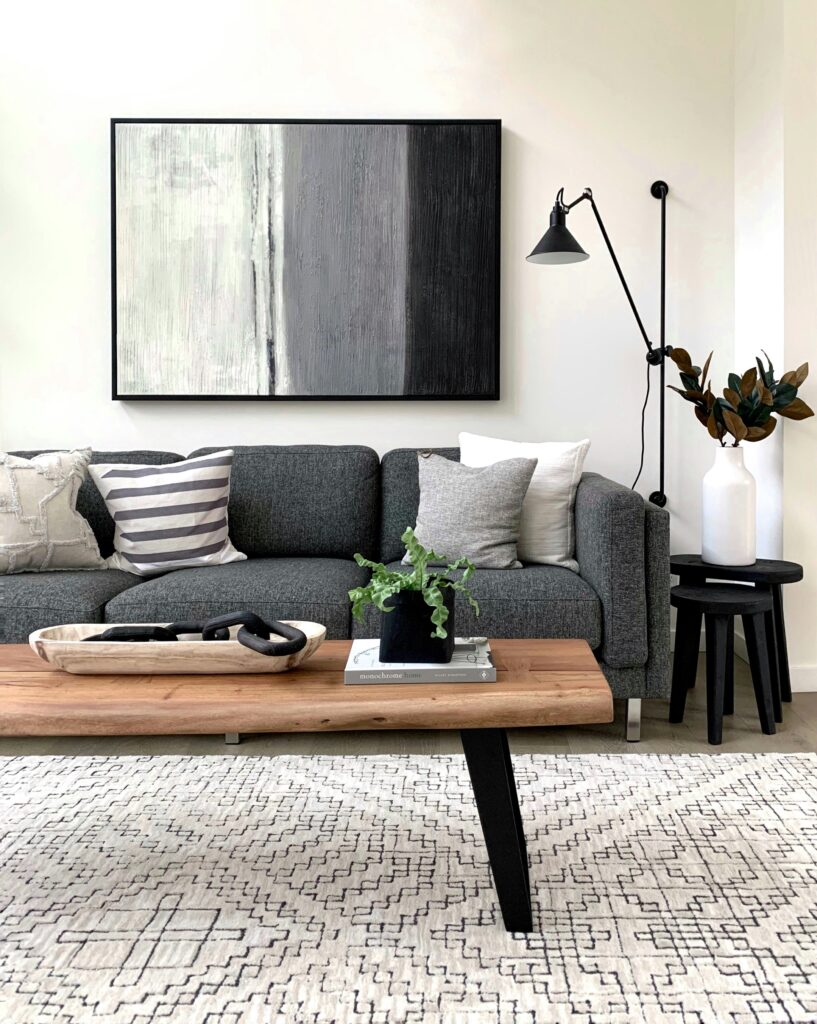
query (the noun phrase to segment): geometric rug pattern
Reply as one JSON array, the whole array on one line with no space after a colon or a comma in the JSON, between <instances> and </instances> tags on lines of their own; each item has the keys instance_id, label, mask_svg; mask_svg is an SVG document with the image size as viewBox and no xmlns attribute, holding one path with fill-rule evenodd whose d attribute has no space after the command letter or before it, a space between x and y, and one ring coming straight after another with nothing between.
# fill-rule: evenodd
<instances>
[{"instance_id":1,"label":"geometric rug pattern","mask_svg":"<svg viewBox=\"0 0 817 1024\"><path fill-rule=\"evenodd\" d=\"M464 760L460 757L18 757L0 761L0 1021L4 1024L268 1024L272 1022L382 1024L653 1024L774 1024L817 1021L817 755L661 755L515 756L514 764L529 850L535 926L530 935L507 935L502 926Z\"/></svg>"}]
</instances>

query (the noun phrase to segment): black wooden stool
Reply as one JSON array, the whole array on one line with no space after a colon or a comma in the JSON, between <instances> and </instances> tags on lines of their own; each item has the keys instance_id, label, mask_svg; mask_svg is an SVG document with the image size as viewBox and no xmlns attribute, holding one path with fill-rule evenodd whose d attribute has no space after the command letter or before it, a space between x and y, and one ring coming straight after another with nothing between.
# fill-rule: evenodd
<instances>
[{"instance_id":1,"label":"black wooden stool","mask_svg":"<svg viewBox=\"0 0 817 1024\"><path fill-rule=\"evenodd\" d=\"M709 744L721 744L724 712L731 713L733 706L733 694L727 695L727 684L732 672L731 640L734 615L740 615L742 619L761 728L764 734L775 734L775 706L770 669L770 651L767 641L765 616L773 610L773 598L768 590L728 584L677 585L671 589L671 604L678 609L669 721L675 723L683 721L687 691L695 678L700 640L701 619L705 619L706 633L707 718Z\"/></svg>"},{"instance_id":2,"label":"black wooden stool","mask_svg":"<svg viewBox=\"0 0 817 1024\"><path fill-rule=\"evenodd\" d=\"M803 567L797 563L783 560L761 559L747 566L720 566L704 562L699 554L677 554L671 556L671 573L678 575L680 584L694 584L712 580L753 583L758 589L768 590L772 593L773 611L767 614L766 623L767 642L772 654L770 665L772 675L773 695L779 694L775 701L775 721L782 722L782 702L791 702L792 698L781 586L803 580ZM727 679L727 714L729 699L729 688Z\"/></svg>"}]
</instances>

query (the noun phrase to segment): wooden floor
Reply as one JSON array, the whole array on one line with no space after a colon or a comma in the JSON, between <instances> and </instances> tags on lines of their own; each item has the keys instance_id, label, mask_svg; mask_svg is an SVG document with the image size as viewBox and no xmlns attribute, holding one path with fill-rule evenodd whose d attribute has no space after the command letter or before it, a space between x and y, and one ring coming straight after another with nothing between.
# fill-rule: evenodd
<instances>
[{"instance_id":1,"label":"wooden floor","mask_svg":"<svg viewBox=\"0 0 817 1024\"><path fill-rule=\"evenodd\" d=\"M664 701L643 701L642 742L628 744L624 739L624 703L616 701L616 722L612 725L542 728L510 731L512 749L518 753L636 753L817 752L817 693L796 693L792 704L784 705L784 721L775 736L765 736L760 733L747 664L736 660L736 714L725 719L723 744L718 748L707 745L703 661L701 657L696 688L690 692L684 724L670 725L667 720L668 704ZM334 755L371 755L393 753L461 753L457 732L394 731L370 733L311 733L246 736L239 745L226 745L220 736L188 736L0 739L0 756L27 755L123 755L148 754L259 755L295 754Z\"/></svg>"}]
</instances>

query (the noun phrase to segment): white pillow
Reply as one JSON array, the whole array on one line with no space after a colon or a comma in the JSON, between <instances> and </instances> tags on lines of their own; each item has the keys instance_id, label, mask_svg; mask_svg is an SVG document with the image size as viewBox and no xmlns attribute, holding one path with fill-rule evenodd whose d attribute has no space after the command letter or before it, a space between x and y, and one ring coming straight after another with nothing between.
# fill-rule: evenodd
<instances>
[{"instance_id":1,"label":"white pillow","mask_svg":"<svg viewBox=\"0 0 817 1024\"><path fill-rule=\"evenodd\" d=\"M573 556L575 543L573 507L585 457L590 446L589 438L576 442L520 442L493 438L462 432L459 437L461 463L473 467L481 467L512 458L536 458L537 465L523 503L517 556L524 562L559 565L578 572L578 565Z\"/></svg>"}]
</instances>

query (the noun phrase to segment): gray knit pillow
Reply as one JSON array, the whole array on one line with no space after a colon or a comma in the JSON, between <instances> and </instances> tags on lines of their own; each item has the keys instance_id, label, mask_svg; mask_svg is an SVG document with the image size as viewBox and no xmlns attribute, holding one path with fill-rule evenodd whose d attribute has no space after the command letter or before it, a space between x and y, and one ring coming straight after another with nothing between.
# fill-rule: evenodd
<instances>
[{"instance_id":1,"label":"gray knit pillow","mask_svg":"<svg viewBox=\"0 0 817 1024\"><path fill-rule=\"evenodd\" d=\"M480 468L469 467L433 454L419 457L419 475L420 497L415 533L421 543L447 559L467 557L478 567L495 569L518 568L517 547L523 501L537 463L537 459L513 458Z\"/></svg>"}]
</instances>

